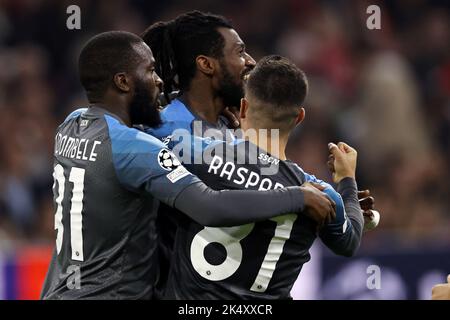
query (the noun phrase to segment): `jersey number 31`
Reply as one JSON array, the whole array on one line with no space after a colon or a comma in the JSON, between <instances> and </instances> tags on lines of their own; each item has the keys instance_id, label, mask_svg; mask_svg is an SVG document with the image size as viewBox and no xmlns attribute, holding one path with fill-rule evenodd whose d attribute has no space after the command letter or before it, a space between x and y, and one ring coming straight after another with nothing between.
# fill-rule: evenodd
<instances>
[{"instance_id":1,"label":"jersey number 31","mask_svg":"<svg viewBox=\"0 0 450 320\"><path fill-rule=\"evenodd\" d=\"M69 180L73 185L72 196L70 202L70 224L71 246L72 251L71 260L84 261L83 250L82 219L84 188L84 181L85 169L74 167L70 169ZM58 184L57 196L55 200L57 207L55 217L55 230L57 230L56 247L58 255L61 250L63 239L64 227L62 222L63 214L63 201L66 181L63 168L60 164L56 164L53 175L55 182L53 189Z\"/></svg>"}]
</instances>

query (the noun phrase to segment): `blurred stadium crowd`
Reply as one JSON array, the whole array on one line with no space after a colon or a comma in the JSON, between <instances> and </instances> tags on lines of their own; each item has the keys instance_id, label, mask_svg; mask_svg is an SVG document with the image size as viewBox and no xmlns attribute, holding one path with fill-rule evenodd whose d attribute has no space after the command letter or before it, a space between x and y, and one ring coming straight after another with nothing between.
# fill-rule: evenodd
<instances>
[{"instance_id":1,"label":"blurred stadium crowd","mask_svg":"<svg viewBox=\"0 0 450 320\"><path fill-rule=\"evenodd\" d=\"M108 30L127 30L138 34L154 21L174 18L180 12L196 9L222 14L231 19L252 56L257 59L267 54L279 53L295 61L308 75L310 82L310 93L306 103L307 119L304 124L296 158L305 169L323 179L330 179L326 166L328 141L346 141L359 150L358 178L360 189L369 187L383 216L379 229L368 234L363 242L363 250L393 246L450 245L450 17L446 1L342 1L259 0L121 1L0 0L0 250L21 243L54 243L54 212L52 202L52 153L54 132L59 122L74 108L86 104L76 73L76 59L81 46L91 35ZM66 25L66 7L75 3L81 7L81 30L67 30ZM366 25L366 7L377 3L381 8L381 30L367 30Z\"/></svg>"}]
</instances>

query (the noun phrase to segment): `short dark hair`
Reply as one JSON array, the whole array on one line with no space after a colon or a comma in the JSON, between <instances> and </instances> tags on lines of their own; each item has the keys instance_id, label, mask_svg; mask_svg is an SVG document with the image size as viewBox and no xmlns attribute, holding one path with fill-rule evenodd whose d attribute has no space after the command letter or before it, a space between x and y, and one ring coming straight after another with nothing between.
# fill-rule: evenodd
<instances>
[{"instance_id":1,"label":"short dark hair","mask_svg":"<svg viewBox=\"0 0 450 320\"><path fill-rule=\"evenodd\" d=\"M92 102L97 102L103 98L106 90L113 80L114 75L120 72L128 72L134 69L140 60L140 56L133 46L144 42L140 37L132 33L121 31L109 31L97 35L92 38L86 43L81 52L79 58L79 74L81 83L85 90L89 101Z\"/></svg>"},{"instance_id":2,"label":"short dark hair","mask_svg":"<svg viewBox=\"0 0 450 320\"><path fill-rule=\"evenodd\" d=\"M278 55L270 55L262 58L251 72L245 86L246 95L255 98L257 106L255 112L259 120L265 123L269 122L272 123L272 128L276 127L280 129L292 127L293 119L298 113L299 108L303 103L306 97L308 89L308 82L305 73L301 70L292 62L286 58Z\"/></svg>"},{"instance_id":3,"label":"short dark hair","mask_svg":"<svg viewBox=\"0 0 450 320\"><path fill-rule=\"evenodd\" d=\"M193 77L196 71L196 64L195 60L198 55L205 55L219 58L223 56L223 51L225 43L223 36L216 30L221 27L233 29L231 22L222 16L196 11L192 11L181 15L174 19L168 22L158 22L152 25L142 33L142 37L152 50L156 61L156 71L161 77L165 84L165 94L167 95L174 90L184 90L188 88Z\"/></svg>"}]
</instances>

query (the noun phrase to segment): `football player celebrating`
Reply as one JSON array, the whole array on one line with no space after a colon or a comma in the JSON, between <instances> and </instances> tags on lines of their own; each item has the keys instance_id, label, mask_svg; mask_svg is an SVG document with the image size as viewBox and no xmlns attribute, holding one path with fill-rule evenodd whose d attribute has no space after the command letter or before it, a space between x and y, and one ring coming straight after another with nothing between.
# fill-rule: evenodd
<instances>
[{"instance_id":1,"label":"football player celebrating","mask_svg":"<svg viewBox=\"0 0 450 320\"><path fill-rule=\"evenodd\" d=\"M323 219L331 219L334 211L333 203L321 193L297 187L265 192L247 191L213 191L183 167L172 153L156 138L131 127L135 124L143 124L153 127L161 123L156 104L163 83L155 71L155 61L149 47L136 35L125 32L106 32L92 38L84 47L79 58L79 70L81 82L86 92L90 103L89 107L75 111L58 127L55 138L54 161L54 191L56 242L56 247L42 291L42 299L126 299L153 298L154 283L158 277L158 263L156 253L157 236L154 225L159 201L179 209L200 224L212 226L227 226L269 218L278 214L303 211L307 202L311 210L323 215Z\"/></svg>"},{"instance_id":2,"label":"football player celebrating","mask_svg":"<svg viewBox=\"0 0 450 320\"><path fill-rule=\"evenodd\" d=\"M240 100L244 95L244 82L249 73L255 67L255 60L245 51L245 44L231 24L225 17L197 11L193 11L180 15L176 19L165 22L158 22L150 26L142 35L143 39L151 48L157 59L156 69L163 79L165 84L165 96L170 104L162 110L161 115L163 123L160 127L149 131L153 135L163 140L178 129L184 129L195 135L204 137L206 132L212 133L221 140L233 140L236 136L226 129L234 127L240 124L230 123L233 114L228 113L228 118L223 116L227 106L240 106ZM160 261L163 265L163 272L169 270L169 262L172 255L172 248L176 230L176 211L162 203L160 207L157 223L160 234L161 257ZM373 205L373 200L368 193L359 193L365 200L360 204L369 210ZM174 100L170 101L171 92L179 91ZM160 285L164 286L164 274L160 278Z\"/></svg>"},{"instance_id":3,"label":"football player celebrating","mask_svg":"<svg viewBox=\"0 0 450 320\"><path fill-rule=\"evenodd\" d=\"M290 291L302 267L310 258L309 250L317 236L337 255L352 256L359 247L364 223L361 207L358 202L355 174L357 153L354 149L343 143L328 145L332 156L333 180L337 185L338 194L330 185L305 172L297 165L286 158L285 149L289 134L305 117L305 110L302 106L307 92L307 82L305 74L288 60L279 56L269 56L261 60L250 74L246 87L245 98L241 99L240 118L245 140L237 140L232 143L194 139L190 142L187 136L173 148L186 151L194 145L194 157L197 142L202 144L203 154L212 156L208 164L198 164L196 159L185 166L214 189L242 189L265 190L308 183L315 183L336 202L336 219L322 226L306 216L289 214L265 221L226 228L203 227L186 217L180 218L177 231L169 275L164 297L170 299L290 299ZM278 144L262 142L276 138ZM270 129L280 129L272 133Z\"/></svg>"}]
</instances>

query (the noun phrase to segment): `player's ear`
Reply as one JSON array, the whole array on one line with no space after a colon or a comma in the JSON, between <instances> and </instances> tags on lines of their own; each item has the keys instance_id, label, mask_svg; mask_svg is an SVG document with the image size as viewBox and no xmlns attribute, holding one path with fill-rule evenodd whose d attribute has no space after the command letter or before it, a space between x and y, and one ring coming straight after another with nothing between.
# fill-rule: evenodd
<instances>
[{"instance_id":1,"label":"player's ear","mask_svg":"<svg viewBox=\"0 0 450 320\"><path fill-rule=\"evenodd\" d=\"M297 125L303 121L305 117L305 109L302 107L300 107L299 112L296 119L295 124Z\"/></svg>"},{"instance_id":2,"label":"player's ear","mask_svg":"<svg viewBox=\"0 0 450 320\"><path fill-rule=\"evenodd\" d=\"M203 73L210 76L214 73L215 67L214 63L211 58L204 55L200 55L196 57L196 65L198 70Z\"/></svg>"},{"instance_id":3,"label":"player's ear","mask_svg":"<svg viewBox=\"0 0 450 320\"><path fill-rule=\"evenodd\" d=\"M117 88L118 89L123 92L129 92L131 89L131 81L129 77L125 73L121 72L123 73L118 73L114 75L113 80L114 84Z\"/></svg>"},{"instance_id":4,"label":"player's ear","mask_svg":"<svg viewBox=\"0 0 450 320\"><path fill-rule=\"evenodd\" d=\"M240 102L240 106L239 115L240 119L245 119L248 109L248 100L244 97L245 98L241 98Z\"/></svg>"}]
</instances>

